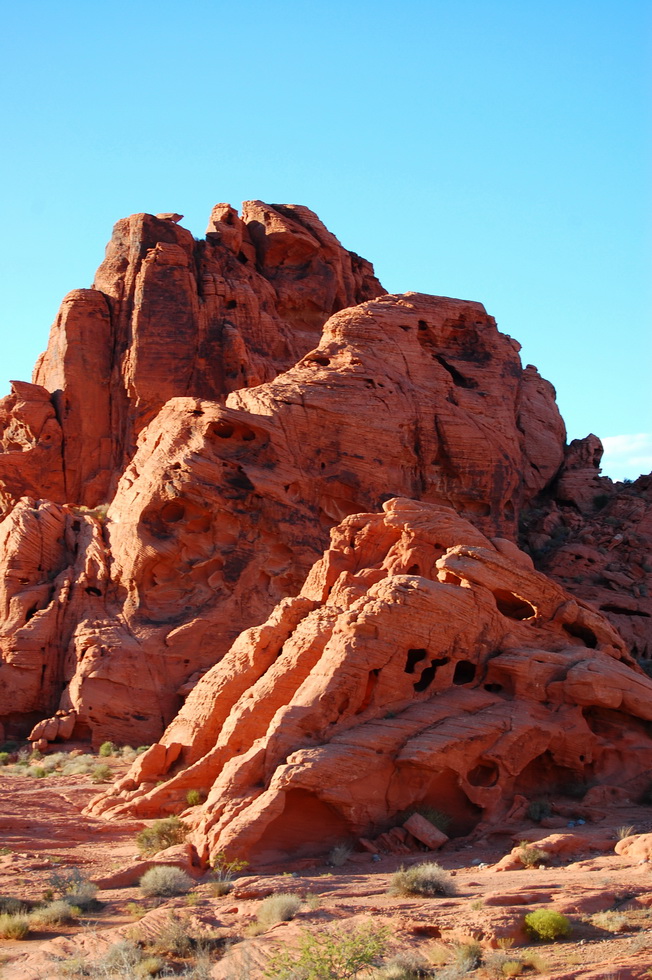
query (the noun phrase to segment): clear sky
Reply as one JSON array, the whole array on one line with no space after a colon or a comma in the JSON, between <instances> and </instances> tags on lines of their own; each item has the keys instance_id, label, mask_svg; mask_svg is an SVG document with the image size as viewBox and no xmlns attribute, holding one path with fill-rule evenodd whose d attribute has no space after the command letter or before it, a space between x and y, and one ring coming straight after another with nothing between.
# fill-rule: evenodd
<instances>
[{"instance_id":1,"label":"clear sky","mask_svg":"<svg viewBox=\"0 0 652 980\"><path fill-rule=\"evenodd\" d=\"M652 469L652 212L651 175L652 4L647 0L342 0L318 3L203 0L137 0L94 3L89 0L3 0L0 61L5 231L1 239L0 395L7 393L9 378L28 380L61 299L69 289L90 284L115 220L133 212L179 211L195 236L202 236L213 203L249 199L304 204L315 210L345 246L372 260L385 287L394 293L410 289L482 301L504 331L520 341L524 363L534 363L555 386L571 439L595 432L609 447L602 471L618 479Z\"/></svg>"}]
</instances>

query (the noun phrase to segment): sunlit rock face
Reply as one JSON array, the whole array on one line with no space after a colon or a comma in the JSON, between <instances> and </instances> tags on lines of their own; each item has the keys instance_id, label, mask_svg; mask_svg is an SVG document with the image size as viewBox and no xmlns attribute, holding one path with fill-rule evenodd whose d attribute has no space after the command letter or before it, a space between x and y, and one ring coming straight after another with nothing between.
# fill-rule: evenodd
<instances>
[{"instance_id":1,"label":"sunlit rock face","mask_svg":"<svg viewBox=\"0 0 652 980\"><path fill-rule=\"evenodd\" d=\"M531 559L503 537L490 539L448 507L401 498L385 503L383 513L351 515L332 531L329 549L311 571L299 596L283 600L263 625L243 632L223 659L201 679L162 738L110 792L97 800L91 811L148 817L181 812L193 827L193 842L204 856L223 851L259 864L278 861L285 854L320 853L344 838L373 835L392 825L407 807L431 806L449 815L453 834L467 833L482 820L491 825L504 820L517 794L538 794L545 785L602 783L624 785L634 795L645 786L651 758L652 682L630 658L622 640L606 618L533 569ZM185 811L188 789L200 789L207 796L203 805Z\"/></svg>"}]
</instances>

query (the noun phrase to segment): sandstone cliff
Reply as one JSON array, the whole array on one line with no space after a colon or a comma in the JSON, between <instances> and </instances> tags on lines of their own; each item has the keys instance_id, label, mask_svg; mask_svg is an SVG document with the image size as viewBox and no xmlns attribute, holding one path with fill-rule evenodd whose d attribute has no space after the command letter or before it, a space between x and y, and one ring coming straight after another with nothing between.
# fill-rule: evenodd
<instances>
[{"instance_id":1,"label":"sandstone cliff","mask_svg":"<svg viewBox=\"0 0 652 980\"><path fill-rule=\"evenodd\" d=\"M307 208L246 202L241 217L228 204L214 207L205 241L195 241L173 215L137 215L118 222L92 289L66 296L31 384L17 382L0 406L0 719L8 730L46 742L74 736L132 744L157 743L114 803L144 813L181 807L183 787L214 787L197 830L199 846L273 849L271 825L285 811L287 759L306 749L306 730L330 759L334 737L376 738L382 712L400 712L382 776L374 775L373 792L384 793L413 752L417 731L448 719L430 714L438 704L477 719L479 744L445 765L436 753L422 756L425 782L446 771L430 793L416 780L411 802L446 791L463 827L490 815L531 780L554 779L560 767L609 781L633 740L641 748L640 765L621 767L633 787L650 761L640 704L646 682L629 654L648 658L652 649L650 481L617 487L598 475L601 446L594 436L568 447L552 386L518 358L519 344L501 333L480 303L416 294L386 295L366 261L344 249ZM312 804L318 827L323 803L349 832L389 820L394 803L357 816L327 793L329 775L312 759L290 790L305 802L312 771L327 795ZM534 754L508 768L495 744L513 720ZM326 567L349 577L330 597L314 590ZM239 719L265 687L253 729ZM366 545L354 562L343 544L348 533ZM248 801L240 826L231 805L241 788ZM563 729L566 724L586 750L581 761ZM293 727L298 696L306 719L300 732ZM338 525L332 548L305 580ZM370 632L357 632L358 602ZM151 797L149 781L171 776ZM549 577L535 572L517 540ZM286 636L289 662L284 661L278 636ZM338 703L325 710L332 684ZM598 691L606 683L613 704Z\"/></svg>"}]
</instances>

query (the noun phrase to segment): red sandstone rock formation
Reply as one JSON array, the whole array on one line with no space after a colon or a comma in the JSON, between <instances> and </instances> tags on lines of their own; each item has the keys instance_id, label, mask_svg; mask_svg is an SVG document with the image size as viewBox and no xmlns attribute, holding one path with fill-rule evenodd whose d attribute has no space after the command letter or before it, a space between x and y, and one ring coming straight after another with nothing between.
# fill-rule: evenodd
<instances>
[{"instance_id":1,"label":"red sandstone rock formation","mask_svg":"<svg viewBox=\"0 0 652 980\"><path fill-rule=\"evenodd\" d=\"M204 788L207 802L182 814L194 827L193 840L203 856L221 851L263 864L291 853L327 851L336 841L385 829L407 807L426 804L449 813L454 834L466 833L480 821L504 820L516 792L531 795L552 782L594 781L625 786L634 794L647 784L652 756L652 682L636 665L606 618L533 569L530 559L504 538L489 539L448 507L395 498L385 504L383 515L359 514L345 519L332 533L331 547L310 573L299 596L283 600L264 625L245 631L221 661L198 683L166 733L91 810L147 817L184 810L187 790Z\"/></svg>"},{"instance_id":2,"label":"red sandstone rock formation","mask_svg":"<svg viewBox=\"0 0 652 980\"><path fill-rule=\"evenodd\" d=\"M33 738L66 737L73 719L75 736L137 744L157 739L201 676L221 659L242 630L264 622L281 599L298 594L309 568L324 550L330 528L349 514L378 510L389 497L400 495L452 507L485 534L515 539L520 516L527 546L570 590L585 595L585 582L567 574L568 561L553 544L560 524L578 536L592 519L595 491L611 494L611 483L597 477L598 443L571 445L563 468L565 433L551 386L530 366L521 368L517 343L501 334L480 304L414 294L385 297L368 263L343 249L312 212L300 207L246 202L241 217L227 204L214 207L205 241L198 242L178 224L180 215L135 215L118 223L92 290L76 290L65 299L31 385L17 383L0 407L0 564L6 572L0 595L0 719L18 733L52 715ZM627 540L603 566L610 600L594 594L639 651L651 649L644 580L626 564L643 553L649 509L643 493L632 489L625 503ZM617 518L610 503L598 516L601 530Z\"/></svg>"},{"instance_id":3,"label":"red sandstone rock formation","mask_svg":"<svg viewBox=\"0 0 652 980\"><path fill-rule=\"evenodd\" d=\"M174 715L190 683L221 658L242 629L263 621L281 597L298 593L309 567L325 547L330 527L346 515L378 508L387 497L398 494L450 504L490 533L513 537L520 507L553 478L562 459L564 431L551 388L533 369L521 370L516 343L499 332L480 304L414 294L376 299L334 315L326 324L320 345L274 381L230 395L225 406L197 399L171 399L141 434L139 448L120 481L105 524L100 521L108 579L90 593L82 582L74 587L63 615L66 621L62 709L77 711L77 735L91 729L94 740L145 743L157 737ZM546 439L527 438L546 415ZM34 678L41 662L40 653L30 667Z\"/></svg>"}]
</instances>

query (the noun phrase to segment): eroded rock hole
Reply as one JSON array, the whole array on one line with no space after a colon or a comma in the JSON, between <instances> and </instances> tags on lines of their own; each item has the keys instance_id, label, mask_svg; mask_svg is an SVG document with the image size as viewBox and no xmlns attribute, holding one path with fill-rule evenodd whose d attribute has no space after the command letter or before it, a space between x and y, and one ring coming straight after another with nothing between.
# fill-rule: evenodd
<instances>
[{"instance_id":1,"label":"eroded rock hole","mask_svg":"<svg viewBox=\"0 0 652 980\"><path fill-rule=\"evenodd\" d=\"M426 658L428 652L424 649L408 649L406 664L403 672L410 674L413 674L417 663Z\"/></svg>"},{"instance_id":2,"label":"eroded rock hole","mask_svg":"<svg viewBox=\"0 0 652 980\"><path fill-rule=\"evenodd\" d=\"M438 668L445 665L449 662L449 658L439 658L441 659L432 660L429 667L424 668L421 674L420 680L416 682L413 686L415 692L420 693L426 690L432 683L435 677L436 672Z\"/></svg>"},{"instance_id":3,"label":"eroded rock hole","mask_svg":"<svg viewBox=\"0 0 652 980\"><path fill-rule=\"evenodd\" d=\"M476 669L476 665L469 661L461 660L456 663L453 679L453 683L456 685L463 685L471 683L475 679Z\"/></svg>"},{"instance_id":4,"label":"eroded rock hole","mask_svg":"<svg viewBox=\"0 0 652 980\"><path fill-rule=\"evenodd\" d=\"M166 523L175 523L181 521L185 514L185 508L183 504L178 501L170 501L163 506L160 513L161 519Z\"/></svg>"},{"instance_id":5,"label":"eroded rock hole","mask_svg":"<svg viewBox=\"0 0 652 980\"><path fill-rule=\"evenodd\" d=\"M492 787L498 782L499 776L499 769L495 763L479 763L467 773L467 780L471 785L481 787Z\"/></svg>"},{"instance_id":6,"label":"eroded rock hole","mask_svg":"<svg viewBox=\"0 0 652 980\"><path fill-rule=\"evenodd\" d=\"M235 430L233 424L226 421L216 422L212 428L212 433L220 438L227 439L232 437Z\"/></svg>"},{"instance_id":7,"label":"eroded rock hole","mask_svg":"<svg viewBox=\"0 0 652 980\"><path fill-rule=\"evenodd\" d=\"M571 624L563 624L564 631L569 635L579 639L588 647L592 649L596 648L598 644L597 638L593 631L587 627L582 626L576 623Z\"/></svg>"},{"instance_id":8,"label":"eroded rock hole","mask_svg":"<svg viewBox=\"0 0 652 980\"><path fill-rule=\"evenodd\" d=\"M484 685L485 690L490 693L499 693L503 691L503 686L498 683L489 683Z\"/></svg>"},{"instance_id":9,"label":"eroded rock hole","mask_svg":"<svg viewBox=\"0 0 652 980\"><path fill-rule=\"evenodd\" d=\"M330 366L330 359L323 355L317 355L312 358L313 362L322 366Z\"/></svg>"},{"instance_id":10,"label":"eroded rock hole","mask_svg":"<svg viewBox=\"0 0 652 980\"><path fill-rule=\"evenodd\" d=\"M506 617L517 620L523 620L531 618L536 615L536 611L532 605L524 599L507 590L502 590L498 589L493 592L494 597L498 610Z\"/></svg>"},{"instance_id":11,"label":"eroded rock hole","mask_svg":"<svg viewBox=\"0 0 652 980\"><path fill-rule=\"evenodd\" d=\"M629 609L613 604L606 604L600 606L601 611L608 612L618 615L636 616L650 618L650 614L640 609Z\"/></svg>"},{"instance_id":12,"label":"eroded rock hole","mask_svg":"<svg viewBox=\"0 0 652 980\"><path fill-rule=\"evenodd\" d=\"M91 586L87 586L85 590L87 594L100 597L103 594L99 588Z\"/></svg>"},{"instance_id":13,"label":"eroded rock hole","mask_svg":"<svg viewBox=\"0 0 652 980\"><path fill-rule=\"evenodd\" d=\"M368 706L371 701L374 691L377 685L380 672L380 668L376 668L369 671L367 681L366 687L363 699L359 707L356 712L356 715L362 713Z\"/></svg>"},{"instance_id":14,"label":"eroded rock hole","mask_svg":"<svg viewBox=\"0 0 652 980\"><path fill-rule=\"evenodd\" d=\"M456 387L468 389L474 389L478 387L477 382L473 379L467 378L463 375L451 364L444 359L442 355L436 354L435 359L451 377Z\"/></svg>"},{"instance_id":15,"label":"eroded rock hole","mask_svg":"<svg viewBox=\"0 0 652 980\"><path fill-rule=\"evenodd\" d=\"M231 300L227 302L226 307L227 310L235 309L237 306L237 301L235 300Z\"/></svg>"}]
</instances>

